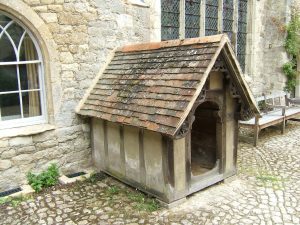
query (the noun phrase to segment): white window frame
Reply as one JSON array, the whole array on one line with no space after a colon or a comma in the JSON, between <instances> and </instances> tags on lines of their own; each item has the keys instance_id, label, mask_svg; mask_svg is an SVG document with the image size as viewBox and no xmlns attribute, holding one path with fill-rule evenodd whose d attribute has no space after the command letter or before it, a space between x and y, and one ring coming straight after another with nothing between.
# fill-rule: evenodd
<instances>
[{"instance_id":1,"label":"white window frame","mask_svg":"<svg viewBox=\"0 0 300 225\"><path fill-rule=\"evenodd\" d=\"M44 70L43 59L40 47L34 36L27 27L17 20L12 16L0 10L0 13L10 18L12 20L4 27L0 26L2 30L0 34L0 39L4 33L5 33L9 39L14 49L16 56L16 61L12 62L0 62L0 66L16 65L29 64L36 64L38 67L39 89L21 90L20 78L19 67L17 67L18 90L14 91L0 92L0 95L18 93L19 95L19 100L21 112L21 118L1 121L1 107L0 110L0 130L10 128L26 126L35 125L40 124L47 123L48 117L47 119L47 114L45 86ZM40 95L40 99L41 115L39 116L31 117L27 118L23 118L23 114L22 93L29 92L32 91L39 91ZM22 42L26 34L30 37L34 45L37 52L38 60L22 61L19 60L19 54ZM24 33L23 33L18 46L16 46L14 42L10 36L6 31L8 24L13 24L14 22L24 29Z\"/></svg>"}]
</instances>

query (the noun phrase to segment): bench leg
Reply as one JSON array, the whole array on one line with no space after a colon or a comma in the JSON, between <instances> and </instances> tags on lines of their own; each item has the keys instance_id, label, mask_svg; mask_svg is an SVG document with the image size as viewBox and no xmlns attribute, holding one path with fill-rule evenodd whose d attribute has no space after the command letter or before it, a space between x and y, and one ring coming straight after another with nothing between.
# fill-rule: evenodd
<instances>
[{"instance_id":1,"label":"bench leg","mask_svg":"<svg viewBox=\"0 0 300 225\"><path fill-rule=\"evenodd\" d=\"M284 134L285 132L286 121L284 118L282 124L281 134Z\"/></svg>"},{"instance_id":2,"label":"bench leg","mask_svg":"<svg viewBox=\"0 0 300 225\"><path fill-rule=\"evenodd\" d=\"M255 127L254 134L254 146L256 147L258 143L259 132L259 128L257 127Z\"/></svg>"},{"instance_id":3,"label":"bench leg","mask_svg":"<svg viewBox=\"0 0 300 225\"><path fill-rule=\"evenodd\" d=\"M257 115L255 118L254 136L254 146L256 147L258 143L258 138L260 129L259 128L259 119Z\"/></svg>"}]
</instances>

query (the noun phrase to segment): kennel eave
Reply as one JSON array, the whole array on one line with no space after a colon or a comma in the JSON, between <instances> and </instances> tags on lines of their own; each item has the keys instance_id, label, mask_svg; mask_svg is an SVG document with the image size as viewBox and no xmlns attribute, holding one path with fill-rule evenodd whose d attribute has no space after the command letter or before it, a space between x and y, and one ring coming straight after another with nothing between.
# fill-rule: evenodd
<instances>
[{"instance_id":1,"label":"kennel eave","mask_svg":"<svg viewBox=\"0 0 300 225\"><path fill-rule=\"evenodd\" d=\"M133 45L124 47L116 50L107 65L78 106L77 112L82 115L92 117L92 138L94 163L98 168L129 184L153 195L167 203L171 203L205 187L213 184L235 174L236 170L236 163L238 120L251 117L259 112L257 108L253 97L244 79L226 35L218 35L208 37Z\"/></svg>"}]
</instances>

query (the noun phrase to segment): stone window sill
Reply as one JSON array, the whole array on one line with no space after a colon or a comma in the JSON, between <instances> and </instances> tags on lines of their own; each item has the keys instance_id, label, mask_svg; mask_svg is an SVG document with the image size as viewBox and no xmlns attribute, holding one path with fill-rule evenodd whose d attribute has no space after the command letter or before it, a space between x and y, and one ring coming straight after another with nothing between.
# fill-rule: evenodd
<instances>
[{"instance_id":1,"label":"stone window sill","mask_svg":"<svg viewBox=\"0 0 300 225\"><path fill-rule=\"evenodd\" d=\"M55 128L55 126L54 125L46 124L38 124L40 125L23 126L25 127L12 128L0 130L0 139L5 138L21 136L27 136L42 133L50 130L54 130Z\"/></svg>"},{"instance_id":2,"label":"stone window sill","mask_svg":"<svg viewBox=\"0 0 300 225\"><path fill-rule=\"evenodd\" d=\"M144 2L140 0L126 0L126 3L136 6L144 7L148 8L150 6Z\"/></svg>"}]
</instances>

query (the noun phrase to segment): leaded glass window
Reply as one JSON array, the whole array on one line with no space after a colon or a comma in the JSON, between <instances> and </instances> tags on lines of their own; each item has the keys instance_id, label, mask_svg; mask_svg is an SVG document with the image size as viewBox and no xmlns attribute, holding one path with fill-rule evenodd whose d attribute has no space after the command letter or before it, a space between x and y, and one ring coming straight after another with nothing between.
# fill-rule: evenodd
<instances>
[{"instance_id":1,"label":"leaded glass window","mask_svg":"<svg viewBox=\"0 0 300 225\"><path fill-rule=\"evenodd\" d=\"M0 94L0 127L3 128L22 125L23 124L30 124L44 121L43 94L42 62L37 45L32 36L25 28L8 16L0 12Z\"/></svg>"},{"instance_id":2,"label":"leaded glass window","mask_svg":"<svg viewBox=\"0 0 300 225\"><path fill-rule=\"evenodd\" d=\"M233 33L233 23L234 5L234 1L232 0L223 0L223 32L228 34L229 37L232 41Z\"/></svg>"},{"instance_id":3,"label":"leaded glass window","mask_svg":"<svg viewBox=\"0 0 300 225\"><path fill-rule=\"evenodd\" d=\"M238 0L238 23L237 42L237 57L243 70L245 70L245 61L246 51L247 23L247 10L248 0Z\"/></svg>"},{"instance_id":4,"label":"leaded glass window","mask_svg":"<svg viewBox=\"0 0 300 225\"><path fill-rule=\"evenodd\" d=\"M180 0L162 0L161 3L161 33L162 40L166 40L177 39L179 38L180 15Z\"/></svg>"},{"instance_id":5,"label":"leaded glass window","mask_svg":"<svg viewBox=\"0 0 300 225\"><path fill-rule=\"evenodd\" d=\"M199 37L200 29L200 6L201 0L185 0L185 36L186 38L190 38Z\"/></svg>"},{"instance_id":6,"label":"leaded glass window","mask_svg":"<svg viewBox=\"0 0 300 225\"><path fill-rule=\"evenodd\" d=\"M205 35L207 36L214 35L218 33L218 0L206 0L206 6L205 25Z\"/></svg>"}]
</instances>

